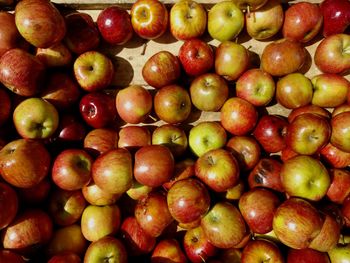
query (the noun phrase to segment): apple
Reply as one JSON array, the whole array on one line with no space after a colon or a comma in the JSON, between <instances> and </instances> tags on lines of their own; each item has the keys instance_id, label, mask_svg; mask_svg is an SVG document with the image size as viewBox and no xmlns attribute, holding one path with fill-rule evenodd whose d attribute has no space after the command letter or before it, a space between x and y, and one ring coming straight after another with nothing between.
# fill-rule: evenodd
<instances>
[{"instance_id":1,"label":"apple","mask_svg":"<svg viewBox=\"0 0 350 263\"><path fill-rule=\"evenodd\" d=\"M270 157L263 157L258 162L250 172L248 176L248 183L250 188L259 187L265 187L274 190L278 192L284 192L284 187L281 180L280 173L283 165L281 161Z\"/></svg>"},{"instance_id":2,"label":"apple","mask_svg":"<svg viewBox=\"0 0 350 263\"><path fill-rule=\"evenodd\" d=\"M155 0L147 1L149 0L138 0L132 4L130 12L132 26L136 34L142 38L147 39L156 39L162 36L166 31L168 27L168 23L169 19L168 15L168 11L165 5L161 1Z\"/></svg>"},{"instance_id":3,"label":"apple","mask_svg":"<svg viewBox=\"0 0 350 263\"><path fill-rule=\"evenodd\" d=\"M155 247L152 253L151 258L151 263L173 262L182 263L186 263L187 259L183 251L180 246L179 242L175 239L173 238L169 238L171 239L163 239L158 242Z\"/></svg>"},{"instance_id":4,"label":"apple","mask_svg":"<svg viewBox=\"0 0 350 263\"><path fill-rule=\"evenodd\" d=\"M329 187L327 192L327 196L331 201L335 203L342 204L348 195L349 197L350 195L350 173L348 170L342 169L330 169L331 183Z\"/></svg>"},{"instance_id":5,"label":"apple","mask_svg":"<svg viewBox=\"0 0 350 263\"><path fill-rule=\"evenodd\" d=\"M281 203L278 196L271 190L263 188L253 188L248 191L243 193L238 202L239 209L245 221L249 227L252 232L259 234L266 234L272 230L272 224L274 213L277 208Z\"/></svg>"},{"instance_id":6,"label":"apple","mask_svg":"<svg viewBox=\"0 0 350 263\"><path fill-rule=\"evenodd\" d=\"M254 137L248 136L232 136L227 142L225 148L233 153L239 164L240 171L246 171L250 170L257 164L260 159L261 153L261 149L259 144Z\"/></svg>"},{"instance_id":7,"label":"apple","mask_svg":"<svg viewBox=\"0 0 350 263\"><path fill-rule=\"evenodd\" d=\"M235 185L238 181L240 172L239 167L238 161L230 151L223 149L214 149L207 152L202 155L196 160L195 167L195 175L211 189L216 192L224 192Z\"/></svg>"},{"instance_id":8,"label":"apple","mask_svg":"<svg viewBox=\"0 0 350 263\"><path fill-rule=\"evenodd\" d=\"M348 227L350 226L350 197L347 197L344 201L341 207L341 214L343 218L344 222L344 224L347 228Z\"/></svg>"},{"instance_id":9,"label":"apple","mask_svg":"<svg viewBox=\"0 0 350 263\"><path fill-rule=\"evenodd\" d=\"M96 91L103 89L110 85L113 79L114 75L114 67L112 62L110 58L98 51L92 50L94 51L88 51L79 55L74 62L73 69L75 77L78 83L82 89L89 92Z\"/></svg>"},{"instance_id":10,"label":"apple","mask_svg":"<svg viewBox=\"0 0 350 263\"><path fill-rule=\"evenodd\" d=\"M218 250L217 248L210 243L205 235L203 230L201 226L198 226L198 227L190 229L186 231L183 240L183 245L185 253L189 260L194 263L202 263L203 261L207 262L207 260L217 254Z\"/></svg>"},{"instance_id":11,"label":"apple","mask_svg":"<svg viewBox=\"0 0 350 263\"><path fill-rule=\"evenodd\" d=\"M133 29L130 15L127 10L115 5L107 7L100 12L97 18L96 22L100 33L103 40L112 45L121 45L126 43L132 38L133 34Z\"/></svg>"},{"instance_id":12,"label":"apple","mask_svg":"<svg viewBox=\"0 0 350 263\"><path fill-rule=\"evenodd\" d=\"M70 65L72 61L72 56L71 52L68 48L63 42L60 42L56 44L47 48L37 48L35 54L35 55L42 63L48 67L61 67L70 66Z\"/></svg>"},{"instance_id":13,"label":"apple","mask_svg":"<svg viewBox=\"0 0 350 263\"><path fill-rule=\"evenodd\" d=\"M84 210L81 217L81 230L84 237L89 241L93 242L98 240L106 236L116 234L120 227L121 221L121 214L120 210L118 206L114 204L115 205L100 206L88 205Z\"/></svg>"},{"instance_id":14,"label":"apple","mask_svg":"<svg viewBox=\"0 0 350 263\"><path fill-rule=\"evenodd\" d=\"M215 73L206 73L198 76L191 82L190 87L190 95L192 104L198 109L202 111L212 111L214 112L219 111L222 106L227 99L229 95L229 89L227 84L224 78Z\"/></svg>"},{"instance_id":15,"label":"apple","mask_svg":"<svg viewBox=\"0 0 350 263\"><path fill-rule=\"evenodd\" d=\"M149 57L142 68L142 75L145 81L151 86L158 89L168 85L173 84L177 81L180 76L181 72L180 62L178 58L174 55L168 51L160 51Z\"/></svg>"},{"instance_id":16,"label":"apple","mask_svg":"<svg viewBox=\"0 0 350 263\"><path fill-rule=\"evenodd\" d=\"M237 43L230 41L227 41L220 43L215 52L215 61L214 59L215 72L229 81L234 81L238 79L248 68L250 63L250 59L248 51L242 44Z\"/></svg>"},{"instance_id":17,"label":"apple","mask_svg":"<svg viewBox=\"0 0 350 263\"><path fill-rule=\"evenodd\" d=\"M325 0L321 2L320 7L323 17L323 28L322 33L324 37L330 36L331 35L345 32L346 29L350 23L350 12L349 14L350 6L349 1L345 0L333 1L335 0Z\"/></svg>"},{"instance_id":18,"label":"apple","mask_svg":"<svg viewBox=\"0 0 350 263\"><path fill-rule=\"evenodd\" d=\"M307 105L292 109L287 116L288 118L289 123L293 122L294 119L298 116L305 113L309 113L316 114L322 116L328 120L331 118L331 113L326 109L316 105L310 104Z\"/></svg>"},{"instance_id":19,"label":"apple","mask_svg":"<svg viewBox=\"0 0 350 263\"><path fill-rule=\"evenodd\" d=\"M326 145L329 141L332 132L331 127L328 120L322 116L316 114L310 113L305 113L298 116L291 122L287 128L286 140L287 146L297 153L307 155L312 155L320 151L320 149Z\"/></svg>"},{"instance_id":20,"label":"apple","mask_svg":"<svg viewBox=\"0 0 350 263\"><path fill-rule=\"evenodd\" d=\"M153 187L147 186L142 184L138 182L134 179L131 188L126 192L127 196L134 200L140 200L147 197L147 195L153 191Z\"/></svg>"},{"instance_id":21,"label":"apple","mask_svg":"<svg viewBox=\"0 0 350 263\"><path fill-rule=\"evenodd\" d=\"M152 109L153 104L152 97L151 93L147 89L142 86L138 85L132 85L118 91L116 98L116 108L119 115L121 119L128 123L133 124L137 124L145 121L148 117Z\"/></svg>"},{"instance_id":22,"label":"apple","mask_svg":"<svg viewBox=\"0 0 350 263\"><path fill-rule=\"evenodd\" d=\"M185 41L180 47L178 54L179 59L181 63L182 67L187 75L192 76L198 76L208 72L213 68L214 62L214 52L212 48L209 44L202 40L198 38L194 38Z\"/></svg>"},{"instance_id":23,"label":"apple","mask_svg":"<svg viewBox=\"0 0 350 263\"><path fill-rule=\"evenodd\" d=\"M310 248L300 249L295 249L289 248L287 254L287 263L331 263L327 253L314 250Z\"/></svg>"},{"instance_id":24,"label":"apple","mask_svg":"<svg viewBox=\"0 0 350 263\"><path fill-rule=\"evenodd\" d=\"M115 96L112 94L108 94L102 91L95 91L84 94L81 98L79 102L79 112L86 124L96 129L99 128L105 128L113 125L116 120L118 115L117 110L115 106Z\"/></svg>"},{"instance_id":25,"label":"apple","mask_svg":"<svg viewBox=\"0 0 350 263\"><path fill-rule=\"evenodd\" d=\"M269 1L267 0L234 0L233 2L242 10L247 11L247 13L250 13L250 11L254 11L259 9L263 7Z\"/></svg>"},{"instance_id":26,"label":"apple","mask_svg":"<svg viewBox=\"0 0 350 263\"><path fill-rule=\"evenodd\" d=\"M281 263L285 262L284 259L283 255L281 251L277 245L273 242L265 239L255 239L257 240L252 240L247 243L242 252L241 258L242 262L251 263L258 262L271 261L277 263Z\"/></svg>"},{"instance_id":27,"label":"apple","mask_svg":"<svg viewBox=\"0 0 350 263\"><path fill-rule=\"evenodd\" d=\"M163 145L168 147L172 153L175 158L183 156L185 153L187 149L188 145L188 141L187 136L184 130L178 126L177 126L170 124L164 124L159 126L153 131L152 136L152 144L155 145Z\"/></svg>"},{"instance_id":28,"label":"apple","mask_svg":"<svg viewBox=\"0 0 350 263\"><path fill-rule=\"evenodd\" d=\"M116 194L110 193L105 191L99 187L92 181L90 181L90 183L82 188L82 193L85 199L89 204L97 206L113 205L119 199L121 195L120 194Z\"/></svg>"},{"instance_id":29,"label":"apple","mask_svg":"<svg viewBox=\"0 0 350 263\"><path fill-rule=\"evenodd\" d=\"M100 42L100 34L96 25L91 15L85 12L71 12L64 16L65 20L67 31L63 41L71 52L75 54L81 54L91 50L95 50L99 46Z\"/></svg>"},{"instance_id":30,"label":"apple","mask_svg":"<svg viewBox=\"0 0 350 263\"><path fill-rule=\"evenodd\" d=\"M79 221L84 210L86 206L86 202L84 196L80 190L71 191L55 188L51 193L48 199L48 211L53 221L57 225L62 226L66 226L71 225Z\"/></svg>"},{"instance_id":31,"label":"apple","mask_svg":"<svg viewBox=\"0 0 350 263\"><path fill-rule=\"evenodd\" d=\"M9 120L12 113L12 103L10 95L4 88L0 88L0 103L2 106L0 109L0 126L2 126ZM1 12L0 14L1 16Z\"/></svg>"},{"instance_id":32,"label":"apple","mask_svg":"<svg viewBox=\"0 0 350 263\"><path fill-rule=\"evenodd\" d=\"M0 82L6 87L13 92L19 95L28 97L36 95L39 93L43 86L44 81L45 77L45 67L36 57L24 50L17 48L13 48L15 49L11 49L1 56L0 61Z\"/></svg>"},{"instance_id":33,"label":"apple","mask_svg":"<svg viewBox=\"0 0 350 263\"><path fill-rule=\"evenodd\" d=\"M60 12L53 3L45 0L28 0L16 4L15 11L15 20L16 26L21 35L31 44L36 47L43 48L47 48L61 41L66 33L66 24L64 19Z\"/></svg>"},{"instance_id":34,"label":"apple","mask_svg":"<svg viewBox=\"0 0 350 263\"><path fill-rule=\"evenodd\" d=\"M2 249L0 251L0 261L3 262L20 263L24 263L26 262L24 258L20 255L10 250Z\"/></svg>"},{"instance_id":35,"label":"apple","mask_svg":"<svg viewBox=\"0 0 350 263\"><path fill-rule=\"evenodd\" d=\"M298 249L307 249L311 242L321 231L324 222L318 210L309 202L300 198L294 197L286 200L276 209L273 220L273 229L277 237L282 243L291 248Z\"/></svg>"},{"instance_id":36,"label":"apple","mask_svg":"<svg viewBox=\"0 0 350 263\"><path fill-rule=\"evenodd\" d=\"M307 57L307 50L300 43L296 42L286 39L280 39L267 44L264 48L261 55L261 68L273 76L280 77L297 71L301 69L305 62Z\"/></svg>"},{"instance_id":37,"label":"apple","mask_svg":"<svg viewBox=\"0 0 350 263\"><path fill-rule=\"evenodd\" d=\"M154 248L156 244L156 238L148 234L144 230L138 223L135 217L129 216L124 219L120 227L121 239L126 248L127 251L130 256L143 255L151 252Z\"/></svg>"},{"instance_id":38,"label":"apple","mask_svg":"<svg viewBox=\"0 0 350 263\"><path fill-rule=\"evenodd\" d=\"M104 191L113 194L122 194L126 192L131 186L133 177L132 175L133 171L132 162L132 157L129 151L123 148L119 148L117 149L112 149L98 156L95 160L92 165L92 178L95 184Z\"/></svg>"},{"instance_id":39,"label":"apple","mask_svg":"<svg viewBox=\"0 0 350 263\"><path fill-rule=\"evenodd\" d=\"M174 3L171 8L169 14L170 30L171 34L178 40L186 40L201 37L204 33L206 29L207 23L207 12L201 3L191 0L185 0Z\"/></svg>"},{"instance_id":40,"label":"apple","mask_svg":"<svg viewBox=\"0 0 350 263\"><path fill-rule=\"evenodd\" d=\"M128 126L122 127L119 131L118 138L119 136L118 143L118 147L121 148L125 148L131 151L136 150L142 147L143 146L151 145L152 143L152 136L150 130L145 126L138 126L130 125Z\"/></svg>"},{"instance_id":41,"label":"apple","mask_svg":"<svg viewBox=\"0 0 350 263\"><path fill-rule=\"evenodd\" d=\"M225 130L234 135L245 135L253 130L258 120L258 114L257 110L254 105L247 101L243 99L236 97L230 97L224 104L221 109L221 124Z\"/></svg>"},{"instance_id":42,"label":"apple","mask_svg":"<svg viewBox=\"0 0 350 263\"><path fill-rule=\"evenodd\" d=\"M286 142L285 138L287 133L288 122L286 118L282 116L274 114L268 114L263 116L258 120L257 124L252 133L254 137L260 144L265 151L269 153L274 153L278 152L282 150L286 147Z\"/></svg>"},{"instance_id":43,"label":"apple","mask_svg":"<svg viewBox=\"0 0 350 263\"><path fill-rule=\"evenodd\" d=\"M87 245L87 241L82 234L80 225L76 224L70 224L72 225L61 227L56 229L50 241L45 249L46 255L51 256L68 252L73 253L77 255L83 255L86 249Z\"/></svg>"},{"instance_id":44,"label":"apple","mask_svg":"<svg viewBox=\"0 0 350 263\"><path fill-rule=\"evenodd\" d=\"M263 40L268 39L274 36L279 32L283 25L284 17L284 11L280 1L278 0L268 0L264 6L256 10L249 12L245 13L245 24L248 35L253 38L257 40Z\"/></svg>"},{"instance_id":45,"label":"apple","mask_svg":"<svg viewBox=\"0 0 350 263\"><path fill-rule=\"evenodd\" d=\"M332 117L336 116L338 114L343 112L350 111L350 104L348 104L347 102L342 104L338 106L337 106L334 108L333 109L332 114L331 112Z\"/></svg>"},{"instance_id":46,"label":"apple","mask_svg":"<svg viewBox=\"0 0 350 263\"><path fill-rule=\"evenodd\" d=\"M76 253L68 252L64 252L57 254L48 259L48 263L81 263L81 259Z\"/></svg>"},{"instance_id":47,"label":"apple","mask_svg":"<svg viewBox=\"0 0 350 263\"><path fill-rule=\"evenodd\" d=\"M222 125L218 122L212 121L204 121L197 124L190 129L188 139L189 147L192 152L197 156L201 156L210 150L222 148L226 143L227 139L227 135L225 130Z\"/></svg>"},{"instance_id":48,"label":"apple","mask_svg":"<svg viewBox=\"0 0 350 263\"><path fill-rule=\"evenodd\" d=\"M167 202L167 194L160 192L151 192L143 198L139 199L136 205L135 210L135 217L138 223L143 230L149 235L153 237L157 237L161 235L166 227L174 220L169 210Z\"/></svg>"},{"instance_id":49,"label":"apple","mask_svg":"<svg viewBox=\"0 0 350 263\"><path fill-rule=\"evenodd\" d=\"M330 165L335 168L344 168L350 165L350 154L349 152L345 152L334 146L330 143L329 143L323 147L320 151L321 157L322 157L322 161L329 165Z\"/></svg>"},{"instance_id":50,"label":"apple","mask_svg":"<svg viewBox=\"0 0 350 263\"><path fill-rule=\"evenodd\" d=\"M25 188L29 188L35 186L47 176L49 172L51 161L51 156L44 144L37 140L18 139L8 142L0 151L0 173L3 179L10 184L16 187Z\"/></svg>"},{"instance_id":51,"label":"apple","mask_svg":"<svg viewBox=\"0 0 350 263\"><path fill-rule=\"evenodd\" d=\"M0 182L0 200L2 200L1 204L0 202L0 207L1 211L3 211L0 217L0 229L2 229L6 227L12 222L16 215L18 211L19 202L18 197L18 195L14 189L10 185L6 183Z\"/></svg>"},{"instance_id":52,"label":"apple","mask_svg":"<svg viewBox=\"0 0 350 263\"><path fill-rule=\"evenodd\" d=\"M147 186L153 187L157 187L170 180L173 174L174 170L174 158L170 150L166 146L158 145L151 145L147 146L144 146L137 150L134 156L134 165L133 169L134 177L138 182Z\"/></svg>"},{"instance_id":53,"label":"apple","mask_svg":"<svg viewBox=\"0 0 350 263\"><path fill-rule=\"evenodd\" d=\"M56 135L55 135L49 139L52 139L54 143L55 142L64 142L68 143L83 142L87 132L86 126L84 125L83 121L80 116L75 113L62 113L59 118L60 118L58 127L56 130Z\"/></svg>"},{"instance_id":54,"label":"apple","mask_svg":"<svg viewBox=\"0 0 350 263\"><path fill-rule=\"evenodd\" d=\"M105 261L115 260L120 263L128 263L128 257L126 249L123 243L119 239L110 236L106 236L96 241L91 243L88 247L84 256L84 263L91 263Z\"/></svg>"},{"instance_id":55,"label":"apple","mask_svg":"<svg viewBox=\"0 0 350 263\"><path fill-rule=\"evenodd\" d=\"M276 98L279 104L280 104L286 108L290 109L299 108L310 104L313 98L313 85L310 79L304 75L300 73L291 73L282 77L277 81L276 86Z\"/></svg>"},{"instance_id":56,"label":"apple","mask_svg":"<svg viewBox=\"0 0 350 263\"><path fill-rule=\"evenodd\" d=\"M219 248L223 248L224 249L232 247L240 243L246 234L247 228L246 230L245 222L237 207L230 203L226 202L217 202L202 219L200 224L204 231L210 243Z\"/></svg>"},{"instance_id":57,"label":"apple","mask_svg":"<svg viewBox=\"0 0 350 263\"><path fill-rule=\"evenodd\" d=\"M325 38L318 44L314 54L314 62L318 69L324 73L343 74L348 72L350 68L350 58L349 60L350 55L348 51L350 43L350 35L343 33L345 34L337 34L331 35Z\"/></svg>"},{"instance_id":58,"label":"apple","mask_svg":"<svg viewBox=\"0 0 350 263\"><path fill-rule=\"evenodd\" d=\"M48 177L46 177L36 185L32 187L28 188L16 188L20 202L26 205L30 205L31 206L36 205L40 205L47 201L50 192L52 188L52 184Z\"/></svg>"},{"instance_id":59,"label":"apple","mask_svg":"<svg viewBox=\"0 0 350 263\"><path fill-rule=\"evenodd\" d=\"M264 106L269 104L272 100L275 94L276 87L275 86L275 82L270 74L260 69L255 68L246 71L239 77L236 83L236 96L246 100L255 106Z\"/></svg>"},{"instance_id":60,"label":"apple","mask_svg":"<svg viewBox=\"0 0 350 263\"><path fill-rule=\"evenodd\" d=\"M284 21L282 29L282 33L284 38L295 41L299 42L306 43L312 40L318 34L321 29L323 22L323 16L320 8L318 4L314 3L305 2L301 2L289 6L285 12Z\"/></svg>"},{"instance_id":61,"label":"apple","mask_svg":"<svg viewBox=\"0 0 350 263\"><path fill-rule=\"evenodd\" d=\"M118 142L119 138L118 131L115 130L111 128L97 128L89 131L86 135L83 142L84 149L92 156L97 156L102 154L110 150L114 149L118 147Z\"/></svg>"},{"instance_id":62,"label":"apple","mask_svg":"<svg viewBox=\"0 0 350 263\"><path fill-rule=\"evenodd\" d=\"M1 237L3 248L21 252L28 252L36 251L51 240L53 233L53 224L51 219L47 213L40 209L31 208L24 211L16 216L16 218L6 228L2 230Z\"/></svg>"},{"instance_id":63,"label":"apple","mask_svg":"<svg viewBox=\"0 0 350 263\"><path fill-rule=\"evenodd\" d=\"M221 42L228 41L233 39L237 37L244 28L244 15L241 9L232 1L220 1L222 2L215 3L212 8L208 12L208 32L211 37Z\"/></svg>"},{"instance_id":64,"label":"apple","mask_svg":"<svg viewBox=\"0 0 350 263\"><path fill-rule=\"evenodd\" d=\"M344 112L332 117L331 122L330 120L332 130L331 135L330 141L332 144L334 146L345 152L350 152L350 144L348 139L350 135L349 122L350 124L350 112Z\"/></svg>"},{"instance_id":65,"label":"apple","mask_svg":"<svg viewBox=\"0 0 350 263\"><path fill-rule=\"evenodd\" d=\"M347 101L347 96L348 92L350 89L350 83L345 77L335 74L329 74L323 73L325 74L320 74L313 77L311 79L314 89L312 100L312 104L322 107L327 108L331 108L339 106Z\"/></svg>"},{"instance_id":66,"label":"apple","mask_svg":"<svg viewBox=\"0 0 350 263\"><path fill-rule=\"evenodd\" d=\"M185 157L184 159L179 159L181 160L176 161L174 169L175 169L174 172L173 176L169 181L162 185L165 189L165 190L169 190L172 185L176 182L180 180L186 179L194 176L195 175L195 171L194 167L195 165L195 161L193 158L189 157Z\"/></svg>"},{"instance_id":67,"label":"apple","mask_svg":"<svg viewBox=\"0 0 350 263\"><path fill-rule=\"evenodd\" d=\"M331 262L340 262L345 263L350 262L350 254L349 252L350 248L350 244L345 244L347 245L338 245L332 249L327 252Z\"/></svg>"}]
</instances>

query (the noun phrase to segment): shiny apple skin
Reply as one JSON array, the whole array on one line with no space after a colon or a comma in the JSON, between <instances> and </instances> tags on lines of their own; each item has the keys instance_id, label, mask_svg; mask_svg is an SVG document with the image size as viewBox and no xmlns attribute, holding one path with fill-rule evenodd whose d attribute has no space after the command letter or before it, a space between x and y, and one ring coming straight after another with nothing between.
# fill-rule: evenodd
<instances>
[{"instance_id":1,"label":"shiny apple skin","mask_svg":"<svg viewBox=\"0 0 350 263\"><path fill-rule=\"evenodd\" d=\"M323 147L320 151L321 156L323 161L328 164L335 168L344 168L350 165L350 154L349 152L345 152L334 146L330 143L329 143Z\"/></svg>"},{"instance_id":2,"label":"shiny apple skin","mask_svg":"<svg viewBox=\"0 0 350 263\"><path fill-rule=\"evenodd\" d=\"M274 242L264 239L255 239L257 240L252 240L248 242L246 246L243 248L241 261L245 263L251 263L255 261L262 262L267 261L265 260L270 261L276 263L281 263L285 262L282 252L278 246Z\"/></svg>"},{"instance_id":3,"label":"shiny apple skin","mask_svg":"<svg viewBox=\"0 0 350 263\"><path fill-rule=\"evenodd\" d=\"M118 147L121 148L125 148L133 152L144 146L147 146L152 144L152 136L150 130L145 126L138 126L130 125L124 127L119 130L119 134Z\"/></svg>"},{"instance_id":4,"label":"shiny apple skin","mask_svg":"<svg viewBox=\"0 0 350 263\"><path fill-rule=\"evenodd\" d=\"M163 239L158 242L152 253L151 257L151 261L152 263L173 262L184 263L188 262L186 257L181 247L179 241L178 242L175 238L171 238L169 239Z\"/></svg>"},{"instance_id":5,"label":"shiny apple skin","mask_svg":"<svg viewBox=\"0 0 350 263\"><path fill-rule=\"evenodd\" d=\"M96 157L110 150L114 149L118 147L118 142L119 136L117 131L111 128L97 128L89 131L86 135L83 142L84 148L86 151L94 157Z\"/></svg>"},{"instance_id":6,"label":"shiny apple skin","mask_svg":"<svg viewBox=\"0 0 350 263\"><path fill-rule=\"evenodd\" d=\"M350 136L350 112L344 112L332 117L331 122L332 131L330 141L332 144L334 146L345 152L350 152L350 143L348 143L348 139Z\"/></svg>"},{"instance_id":7,"label":"shiny apple skin","mask_svg":"<svg viewBox=\"0 0 350 263\"><path fill-rule=\"evenodd\" d=\"M322 33L324 37L331 36L329 35L343 33L350 24L350 5L349 1L345 0L340 0L336 1L330 0L326 0L321 2L320 7L323 17L324 17L323 22L323 29Z\"/></svg>"},{"instance_id":8,"label":"shiny apple skin","mask_svg":"<svg viewBox=\"0 0 350 263\"><path fill-rule=\"evenodd\" d=\"M308 105L296 108L290 111L290 112L287 117L289 123L293 122L294 119L298 116L305 113L309 113L316 114L322 116L327 119L329 119L331 118L331 114L328 110L321 107L314 105L310 104Z\"/></svg>"}]
</instances>

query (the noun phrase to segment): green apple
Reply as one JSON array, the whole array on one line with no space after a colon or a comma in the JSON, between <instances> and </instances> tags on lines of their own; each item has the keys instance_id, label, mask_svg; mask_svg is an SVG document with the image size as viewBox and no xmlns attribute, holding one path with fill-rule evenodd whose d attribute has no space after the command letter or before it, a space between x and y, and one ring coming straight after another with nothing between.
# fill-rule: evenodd
<instances>
[{"instance_id":1,"label":"green apple","mask_svg":"<svg viewBox=\"0 0 350 263\"><path fill-rule=\"evenodd\" d=\"M53 135L57 128L59 123L59 115L55 107L49 102L41 98L33 98L35 97L26 99L19 104L15 109L13 113L13 120L15 127L17 131L23 138L28 139L43 139L48 138Z\"/></svg>"},{"instance_id":2,"label":"green apple","mask_svg":"<svg viewBox=\"0 0 350 263\"><path fill-rule=\"evenodd\" d=\"M231 1L223 1L216 4L209 10L208 15L208 31L211 37L218 40L222 42L228 40L230 40L238 36L242 30L244 26L244 15L242 11Z\"/></svg>"},{"instance_id":3,"label":"green apple","mask_svg":"<svg viewBox=\"0 0 350 263\"><path fill-rule=\"evenodd\" d=\"M210 150L222 148L226 144L227 136L225 129L217 122L213 121L204 121L191 128L189 135L189 146L192 152L197 156L201 156Z\"/></svg>"},{"instance_id":4,"label":"green apple","mask_svg":"<svg viewBox=\"0 0 350 263\"><path fill-rule=\"evenodd\" d=\"M328 255L331 261L331 262L342 263L349 263L350 261L350 244L346 244L348 245L338 245L334 248L328 251Z\"/></svg>"}]
</instances>

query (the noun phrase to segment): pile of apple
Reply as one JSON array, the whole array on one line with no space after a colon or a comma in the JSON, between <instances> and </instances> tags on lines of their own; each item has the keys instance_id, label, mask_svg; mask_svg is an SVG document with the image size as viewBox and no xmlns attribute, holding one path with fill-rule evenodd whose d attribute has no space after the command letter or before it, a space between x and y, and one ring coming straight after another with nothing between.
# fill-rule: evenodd
<instances>
[{"instance_id":1,"label":"pile of apple","mask_svg":"<svg viewBox=\"0 0 350 263\"><path fill-rule=\"evenodd\" d=\"M87 13L66 9L47 0L23 0L16 3L13 11L0 11L0 262L42 262L59 263L131 262L174 263L190 262L233 263L238 262L341 263L350 262L350 111L350 36L346 31L350 21L350 2L346 0L325 0L319 3L301 2L283 4L278 0L220 1L207 8L195 1L183 0L168 6L157 0L137 0L129 11L114 5L101 10L96 21ZM179 50L168 51L160 50L151 56L142 67L142 77L149 86L133 83L126 87L115 88L116 67L104 48L124 45L135 37L152 41L168 33L182 43ZM255 54L238 41L243 36L266 42L261 54ZM220 119L195 122L203 112L219 113ZM282 115L268 112L268 107L276 104L288 114ZM314 62L320 74L309 77L305 74ZM305 46L318 42L315 54L309 54ZM205 38L217 40L218 46L209 45Z\"/></svg>"}]
</instances>

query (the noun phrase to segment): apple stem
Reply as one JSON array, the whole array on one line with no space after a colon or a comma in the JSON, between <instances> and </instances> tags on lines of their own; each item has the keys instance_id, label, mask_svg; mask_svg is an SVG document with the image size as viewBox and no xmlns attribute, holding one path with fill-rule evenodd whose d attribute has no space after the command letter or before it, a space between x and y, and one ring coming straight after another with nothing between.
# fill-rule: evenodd
<instances>
[{"instance_id":1,"label":"apple stem","mask_svg":"<svg viewBox=\"0 0 350 263\"><path fill-rule=\"evenodd\" d=\"M250 5L247 5L247 15L249 19L251 14L250 8ZM255 21L254 20L254 22L255 22Z\"/></svg>"},{"instance_id":2,"label":"apple stem","mask_svg":"<svg viewBox=\"0 0 350 263\"><path fill-rule=\"evenodd\" d=\"M147 46L147 42L144 42L143 47L141 54L141 55L145 55L146 50Z\"/></svg>"}]
</instances>

